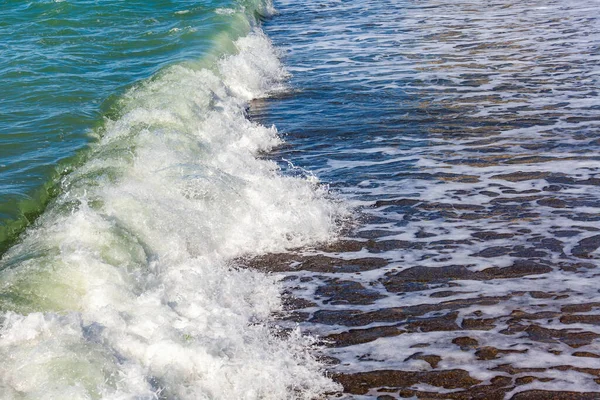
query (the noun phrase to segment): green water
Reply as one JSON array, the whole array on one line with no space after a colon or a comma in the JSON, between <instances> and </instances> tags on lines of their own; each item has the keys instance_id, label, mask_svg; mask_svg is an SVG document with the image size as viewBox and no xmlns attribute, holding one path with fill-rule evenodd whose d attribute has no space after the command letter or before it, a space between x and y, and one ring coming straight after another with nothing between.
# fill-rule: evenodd
<instances>
[{"instance_id":1,"label":"green water","mask_svg":"<svg viewBox=\"0 0 600 400\"><path fill-rule=\"evenodd\" d=\"M226 37L228 43L247 28L231 9L239 3L229 0L203 1L87 1L5 1L1 2L0 33L0 252L5 250L14 239L43 209L48 200L55 195L60 177L77 165L85 155L84 149L97 137L97 131L107 117L113 116L119 112L117 100L127 88L154 75L166 66L186 61L191 62L207 56Z\"/></svg>"},{"instance_id":2,"label":"green water","mask_svg":"<svg viewBox=\"0 0 600 400\"><path fill-rule=\"evenodd\" d=\"M272 275L238 266L243 258L331 241L338 232L337 222L346 216L346 206L335 200L313 179L281 174L277 163L263 155L283 143L275 127L263 126L246 118L249 101L284 91L289 76L278 57L279 53L260 28L260 17L274 14L270 0L214 2L68 2L58 3L9 4L2 9L0 90L2 157L0 174L2 218L0 270L0 399L139 400L174 399L310 400L337 389L309 350L313 341L296 331L283 335L270 318L283 312L278 279Z\"/></svg>"}]
</instances>

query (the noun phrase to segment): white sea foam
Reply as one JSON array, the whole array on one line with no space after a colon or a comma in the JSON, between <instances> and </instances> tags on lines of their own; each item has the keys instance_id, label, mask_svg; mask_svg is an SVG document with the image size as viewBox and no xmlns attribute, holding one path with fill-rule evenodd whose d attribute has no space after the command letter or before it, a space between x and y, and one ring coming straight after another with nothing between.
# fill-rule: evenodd
<instances>
[{"instance_id":1,"label":"white sea foam","mask_svg":"<svg viewBox=\"0 0 600 400\"><path fill-rule=\"evenodd\" d=\"M343 205L331 199L325 189L312 180L283 176L275 163L259 156L281 143L275 128L259 125L246 119L247 101L281 88L286 75L269 40L258 28L236 42L239 53L220 60L216 72L176 66L130 91L121 101L122 115L114 121L107 121L102 136L86 163L64 179L62 193L2 261L0 301L6 312L0 332L0 399L143 399L166 398L191 399L310 399L335 387L309 352L311 342L296 331L283 335L267 321L280 308L279 285L274 277L255 271L236 268L234 261L237 257L287 249L330 239L336 234L336 221L345 213Z\"/></svg>"},{"instance_id":2,"label":"white sea foam","mask_svg":"<svg viewBox=\"0 0 600 400\"><path fill-rule=\"evenodd\" d=\"M506 400L519 391L535 389L598 392L597 371L600 347L598 276L600 250L597 245L600 190L598 160L598 55L594 45L600 40L599 8L571 0L481 3L473 0L406 2L392 0L303 3L280 0L284 22L268 29L290 56L297 86L310 88L310 95L287 101L270 120L293 115L294 106L314 107L316 118L306 112L290 125L295 131L291 136L308 149L300 154L302 165L311 167L320 175L344 182L338 185L349 202L363 206L365 224L347 239L353 241L341 255L330 248L308 254L337 258L331 273L304 271L298 256L297 270L287 274L290 293L306 300L307 307L297 311L307 317L302 327L322 335L341 334L325 353L340 361L330 368L339 374L384 370L437 371L463 368L487 386L493 376L518 378L530 375L540 379L505 394ZM476 278L481 271L509 271L516 264L537 266L519 273ZM477 348L463 348L454 341L462 336L476 339ZM487 346L502 350L490 360L475 352ZM364 396L400 395L390 387ZM443 387L411 386L429 392L445 393ZM353 259L365 269L357 273L344 262ZM428 363L418 355L439 355L440 362ZM383 266L376 268L365 258L384 258ZM453 276L454 267L464 268L469 274ZM317 126L319 137L308 130L306 126ZM379 327L385 334L373 341Z\"/></svg>"}]
</instances>

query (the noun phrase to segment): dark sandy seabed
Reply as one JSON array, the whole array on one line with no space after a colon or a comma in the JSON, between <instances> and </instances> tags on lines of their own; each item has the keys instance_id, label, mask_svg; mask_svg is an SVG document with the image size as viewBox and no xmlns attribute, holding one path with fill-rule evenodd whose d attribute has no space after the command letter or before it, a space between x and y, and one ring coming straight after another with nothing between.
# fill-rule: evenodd
<instances>
[{"instance_id":1,"label":"dark sandy seabed","mask_svg":"<svg viewBox=\"0 0 600 400\"><path fill-rule=\"evenodd\" d=\"M491 2L459 1L387 1L310 2L301 6L285 0L276 4L281 14L265 24L265 31L283 51L283 59L293 73L291 93L253 104L250 117L265 124L276 124L289 144L272 157L292 161L296 167L312 171L357 209L358 221L337 243L245 261L248 266L284 275L287 312L280 322L320 336L324 348L321 356L334 380L343 385L344 393L331 394L331 398L508 399L600 399L600 156L600 48L600 23L598 2L546 1L519 2L507 0Z\"/></svg>"}]
</instances>

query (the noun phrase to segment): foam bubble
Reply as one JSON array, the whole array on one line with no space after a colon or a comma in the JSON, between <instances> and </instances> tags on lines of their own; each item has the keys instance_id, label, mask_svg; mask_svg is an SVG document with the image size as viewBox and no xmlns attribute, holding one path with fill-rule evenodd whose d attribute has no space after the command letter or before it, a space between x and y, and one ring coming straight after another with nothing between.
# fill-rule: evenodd
<instances>
[{"instance_id":1,"label":"foam bubble","mask_svg":"<svg viewBox=\"0 0 600 400\"><path fill-rule=\"evenodd\" d=\"M312 398L337 386L322 375L321 366L310 354L311 340L294 331L284 336L268 322L271 315L281 309L278 280L260 272L236 268L234 261L237 257L293 248L333 238L337 234L336 221L344 215L346 209L313 180L282 175L275 163L259 156L282 142L274 127L265 127L246 119L247 101L283 87L285 72L270 41L258 28L235 43L239 53L220 60L215 71L176 65L130 91L122 100L122 116L107 123L87 163L64 179L62 193L2 261L0 300L5 313L0 342L0 385L2 398L108 398L253 399Z\"/></svg>"}]
</instances>

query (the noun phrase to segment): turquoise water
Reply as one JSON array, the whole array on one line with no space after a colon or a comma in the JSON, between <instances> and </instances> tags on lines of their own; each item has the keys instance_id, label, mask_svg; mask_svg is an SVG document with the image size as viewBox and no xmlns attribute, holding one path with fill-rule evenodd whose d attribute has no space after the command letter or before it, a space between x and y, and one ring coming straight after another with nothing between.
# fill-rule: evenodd
<instances>
[{"instance_id":1,"label":"turquoise water","mask_svg":"<svg viewBox=\"0 0 600 400\"><path fill-rule=\"evenodd\" d=\"M260 400L432 396L527 398L545 396L536 390L598 392L598 268L600 261L599 74L600 10L595 1L553 0L479 2L475 0L322 0L315 2L277 0L278 14L269 0L206 2L67 1L2 4L0 23L0 194L0 400L29 399L224 399ZM327 337L318 343L309 333Z\"/></svg>"},{"instance_id":2,"label":"turquoise water","mask_svg":"<svg viewBox=\"0 0 600 400\"><path fill-rule=\"evenodd\" d=\"M92 131L103 123L103 118L118 112L115 102L130 86L152 76L165 67L185 60L193 61L205 56L215 45L219 35L230 34L232 39L248 28L231 14L214 10L235 6L231 0L200 2L192 1L67 1L3 2L0 23L0 78L2 94L0 100L0 245L24 227L42 208L52 194L52 189L58 177L76 163L76 154L96 138Z\"/></svg>"},{"instance_id":3,"label":"turquoise water","mask_svg":"<svg viewBox=\"0 0 600 400\"><path fill-rule=\"evenodd\" d=\"M339 387L323 375L322 366L308 350L314 341L295 330L282 331L271 316L283 310L278 277L239 267L240 259L333 240L348 211L313 177L283 175L277 164L263 155L283 143L275 127L263 126L246 118L250 101L286 91L287 72L278 59L279 54L260 27L261 20L275 12L268 0L222 2L114 1L10 3L3 6L1 28L1 162L2 256L0 260L0 399L311 399Z\"/></svg>"}]
</instances>

